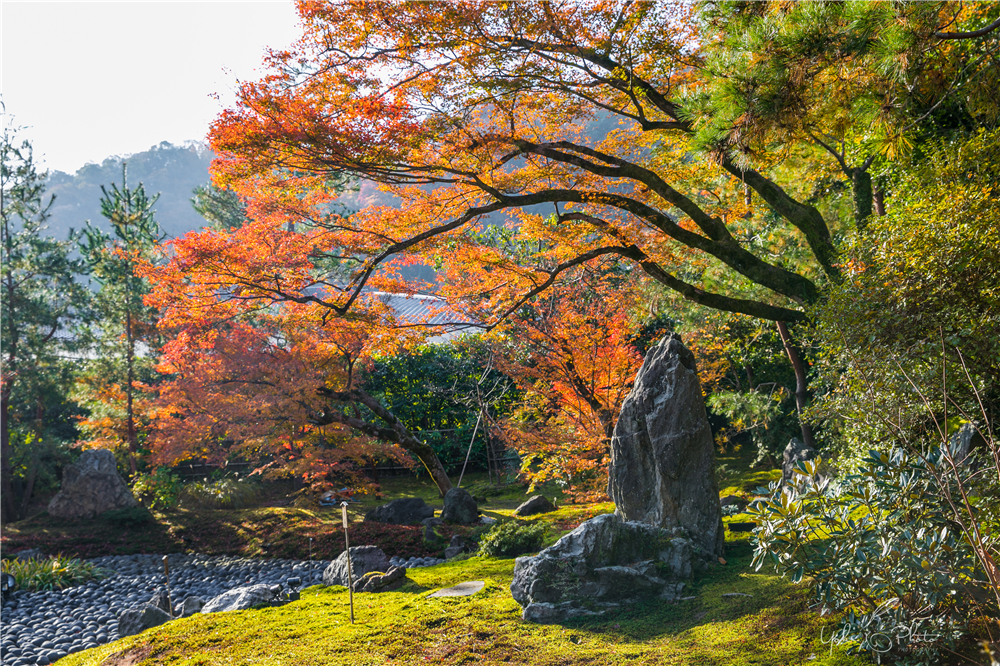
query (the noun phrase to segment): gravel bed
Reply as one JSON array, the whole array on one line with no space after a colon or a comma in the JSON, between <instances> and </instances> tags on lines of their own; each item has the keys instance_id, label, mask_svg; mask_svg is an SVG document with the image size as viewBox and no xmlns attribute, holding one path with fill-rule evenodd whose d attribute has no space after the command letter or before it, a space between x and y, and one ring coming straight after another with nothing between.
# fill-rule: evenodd
<instances>
[{"instance_id":1,"label":"gravel bed","mask_svg":"<svg viewBox=\"0 0 1000 666\"><path fill-rule=\"evenodd\" d=\"M166 577L162 572L162 555L129 555L96 558L88 561L114 573L107 578L58 591L16 591L0 610L0 662L5 666L47 665L68 654L117 640L117 619L120 612L150 601L156 593L165 590ZM327 561L270 560L191 554L170 554L169 559L171 600L176 608L187 596L198 596L206 601L229 590L250 584L284 585L287 578L300 577L302 587L320 584ZM394 558L391 562L411 568L434 565L445 561L434 558Z\"/></svg>"}]
</instances>

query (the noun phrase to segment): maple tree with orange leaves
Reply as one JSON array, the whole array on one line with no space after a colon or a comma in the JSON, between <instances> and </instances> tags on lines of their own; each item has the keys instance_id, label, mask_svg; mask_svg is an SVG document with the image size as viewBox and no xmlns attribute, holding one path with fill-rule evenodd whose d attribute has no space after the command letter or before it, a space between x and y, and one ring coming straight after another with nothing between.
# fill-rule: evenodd
<instances>
[{"instance_id":1,"label":"maple tree with orange leaves","mask_svg":"<svg viewBox=\"0 0 1000 666\"><path fill-rule=\"evenodd\" d=\"M605 500L611 439L619 412L643 360L635 344L642 310L638 302L640 292L631 284L636 278L626 273L610 278L616 266L601 266L588 265L573 273L578 277L571 289L566 285L553 289L507 319L495 332L493 346L499 369L514 379L525 396L522 406L499 424L501 435L522 457L522 474L530 480L529 493L538 484L554 480L562 485L566 494L579 501Z\"/></svg>"},{"instance_id":2,"label":"maple tree with orange leaves","mask_svg":"<svg viewBox=\"0 0 1000 666\"><path fill-rule=\"evenodd\" d=\"M792 342L790 324L806 321L806 309L820 298L824 284L841 280L834 235L864 221L816 207L813 189L845 156L830 149L815 176L785 163L786 156L821 165L824 137L810 145L806 125L774 153L755 154L744 139L752 124L727 133L716 126L729 115L719 110L720 76L701 48L726 46L721 25L703 21L695 5L592 1L559 5L548 2L327 2L300 0L302 38L287 51L270 51L263 79L241 84L236 106L220 115L210 131L214 182L241 197L253 222L230 232L186 238L184 270L162 280L161 292L183 295L174 308L196 313L217 301L251 311L279 309L311 331L339 320L369 320L379 344L391 345L392 313L373 311L368 294L434 289L459 311L456 323L476 321L492 329L551 289L572 288L574 271L594 261L614 258L699 306L776 322L796 376L796 399L800 412L806 401L806 365ZM387 204L370 204L350 216L334 208L345 177L376 184ZM955 20L939 2L906 25L924 40L948 40L922 28ZM408 263L437 267L438 284L415 284L403 278ZM848 119L840 118L841 142L864 140ZM763 15L783 16L795 6L772 2ZM802 422L803 439L810 444L812 431ZM404 330L415 335L421 328L409 321ZM835 55L825 71L837 71Z\"/></svg>"},{"instance_id":3,"label":"maple tree with orange leaves","mask_svg":"<svg viewBox=\"0 0 1000 666\"><path fill-rule=\"evenodd\" d=\"M248 263L244 271L219 273L224 284L240 289L241 298L315 303L332 317L346 315L366 290L403 291L414 289L401 278L401 266L416 262L440 267L439 291L468 316L491 326L564 279L566 272L603 256L625 260L658 283L701 305L783 322L803 321L803 306L818 298L817 276L837 274L829 226L817 209L796 199L773 178L723 157L715 161L696 158L689 145L694 128L682 103L681 92L697 88L703 76L688 7L595 2L555 8L547 3L298 3L305 35L291 51L270 53L268 77L242 85L237 107L222 114L211 130L214 180L244 197L262 235L293 226L297 233L269 251L285 256L278 273ZM812 257L800 270L744 247L738 237L754 224L751 214L762 205L774 210L795 233L794 245ZM349 217L328 212L337 194L328 183L346 174L373 182L399 201L399 207L370 205ZM712 290L701 276L720 267L732 272L731 290ZM313 269L320 260L337 263L336 280ZM617 125L592 137L596 122ZM497 239L490 229L509 229L511 238Z\"/></svg>"},{"instance_id":4,"label":"maple tree with orange leaves","mask_svg":"<svg viewBox=\"0 0 1000 666\"><path fill-rule=\"evenodd\" d=\"M172 258L163 266L146 265L144 273L154 287L146 302L161 309L160 327L172 337L163 348L158 370L171 378L160 385L150 440L154 463L169 465L193 456L218 464L235 454L264 463L257 471L290 472L318 485L347 477L361 487L369 485L357 471L363 463L377 458L403 461L408 450L425 466L443 495L452 485L434 451L364 389L359 377L375 353L388 354L423 341L419 333L398 330L391 310L377 298L363 298L349 316L335 316L315 302L273 301L263 298L252 285L230 283L233 273L255 271L274 274L276 282L300 252L301 235L286 229L266 228L251 222L238 230L205 230L171 242Z\"/></svg>"}]
</instances>

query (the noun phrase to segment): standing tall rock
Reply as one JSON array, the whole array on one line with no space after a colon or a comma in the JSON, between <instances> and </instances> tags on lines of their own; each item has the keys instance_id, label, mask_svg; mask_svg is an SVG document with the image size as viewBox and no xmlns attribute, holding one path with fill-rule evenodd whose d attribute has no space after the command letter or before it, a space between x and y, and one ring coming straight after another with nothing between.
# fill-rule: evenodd
<instances>
[{"instance_id":1,"label":"standing tall rock","mask_svg":"<svg viewBox=\"0 0 1000 666\"><path fill-rule=\"evenodd\" d=\"M714 442L708 421L694 357L674 333L647 353L631 392L624 402L611 442L611 462L609 478L609 494L616 504L616 515L627 521L637 521L668 529L682 527L687 530L692 541L712 555L722 556L724 536L717 480L715 474Z\"/></svg>"}]
</instances>

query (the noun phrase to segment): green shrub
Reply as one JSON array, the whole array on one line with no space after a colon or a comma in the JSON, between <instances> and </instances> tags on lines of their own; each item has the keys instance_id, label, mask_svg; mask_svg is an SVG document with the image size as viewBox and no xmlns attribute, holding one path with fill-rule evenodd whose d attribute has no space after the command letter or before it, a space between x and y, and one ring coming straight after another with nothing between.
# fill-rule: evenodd
<instances>
[{"instance_id":1,"label":"green shrub","mask_svg":"<svg viewBox=\"0 0 1000 666\"><path fill-rule=\"evenodd\" d=\"M183 483L182 479L165 467L158 467L151 473L138 473L132 479L132 492L144 505L151 509L166 509L176 506Z\"/></svg>"},{"instance_id":2,"label":"green shrub","mask_svg":"<svg viewBox=\"0 0 1000 666\"><path fill-rule=\"evenodd\" d=\"M511 557L540 550L545 531L544 525L538 523L518 520L499 521L480 539L479 554L494 557Z\"/></svg>"},{"instance_id":3,"label":"green shrub","mask_svg":"<svg viewBox=\"0 0 1000 666\"><path fill-rule=\"evenodd\" d=\"M47 559L22 561L5 559L2 563L2 572L13 575L19 589L33 591L62 589L94 579L102 579L110 573L82 560L65 558L61 554Z\"/></svg>"},{"instance_id":4,"label":"green shrub","mask_svg":"<svg viewBox=\"0 0 1000 666\"><path fill-rule=\"evenodd\" d=\"M961 483L966 491L976 488L974 465L952 467L938 448L924 455L897 450L890 454L871 452L856 472L833 484L817 475L819 460L799 464L799 485L780 490L772 483L770 496L756 500L747 510L756 521L754 563L758 569L768 560L795 582L811 577L818 603L842 615L832 641L853 644L880 660L885 657L907 664L934 664L969 636L978 619L997 617L996 598L971 542L956 520L948 498L958 498Z\"/></svg>"},{"instance_id":5,"label":"green shrub","mask_svg":"<svg viewBox=\"0 0 1000 666\"><path fill-rule=\"evenodd\" d=\"M145 507L139 507L127 508L107 511L99 516L101 521L113 526L129 528L142 526L156 522L154 517Z\"/></svg>"},{"instance_id":6,"label":"green shrub","mask_svg":"<svg viewBox=\"0 0 1000 666\"><path fill-rule=\"evenodd\" d=\"M238 509L245 508L253 503L260 497L261 489L259 485L249 481L230 478L225 478L215 481L197 481L186 484L180 494L182 506L203 509Z\"/></svg>"}]
</instances>

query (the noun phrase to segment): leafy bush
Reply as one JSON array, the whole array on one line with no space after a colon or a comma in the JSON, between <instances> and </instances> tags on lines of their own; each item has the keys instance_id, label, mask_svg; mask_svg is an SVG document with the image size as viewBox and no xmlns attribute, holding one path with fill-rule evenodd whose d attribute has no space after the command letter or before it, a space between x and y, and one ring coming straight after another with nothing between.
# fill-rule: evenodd
<instances>
[{"instance_id":1,"label":"leafy bush","mask_svg":"<svg viewBox=\"0 0 1000 666\"><path fill-rule=\"evenodd\" d=\"M33 591L62 589L94 579L104 578L109 573L90 563L64 557L61 554L47 559L22 561L6 559L2 561L2 572L13 575L19 589Z\"/></svg>"},{"instance_id":2,"label":"leafy bush","mask_svg":"<svg viewBox=\"0 0 1000 666\"><path fill-rule=\"evenodd\" d=\"M155 522L153 515L145 507L135 507L108 511L100 515L101 521L114 526L130 528L143 526Z\"/></svg>"},{"instance_id":3,"label":"leafy bush","mask_svg":"<svg viewBox=\"0 0 1000 666\"><path fill-rule=\"evenodd\" d=\"M182 479L165 467L158 467L150 474L140 473L135 475L132 480L132 492L143 504L151 509L164 509L176 506L183 483Z\"/></svg>"},{"instance_id":4,"label":"leafy bush","mask_svg":"<svg viewBox=\"0 0 1000 666\"><path fill-rule=\"evenodd\" d=\"M969 634L978 617L997 618L996 598L967 533L961 527L947 498L957 497L960 483L968 490L973 487L974 465L952 467L939 448L925 455L896 450L891 454L871 452L855 473L834 484L818 476L819 460L802 463L797 470L802 484L780 490L772 483L770 496L756 500L747 510L757 521L754 563L758 569L769 560L796 582L811 577L817 600L828 609L842 613L833 641L857 643L858 648L879 658L889 657L907 664L938 664L942 650L952 650ZM993 536L991 550L998 543Z\"/></svg>"},{"instance_id":5,"label":"leafy bush","mask_svg":"<svg viewBox=\"0 0 1000 666\"><path fill-rule=\"evenodd\" d=\"M257 500L262 492L259 485L249 481L230 478L224 478L216 481L198 481L189 483L184 486L180 495L182 504L186 507L205 509L238 509L245 508Z\"/></svg>"},{"instance_id":6,"label":"leafy bush","mask_svg":"<svg viewBox=\"0 0 1000 666\"><path fill-rule=\"evenodd\" d=\"M479 554L494 557L511 557L540 550L545 531L544 525L538 523L518 520L509 520L496 523L480 540Z\"/></svg>"}]
</instances>

